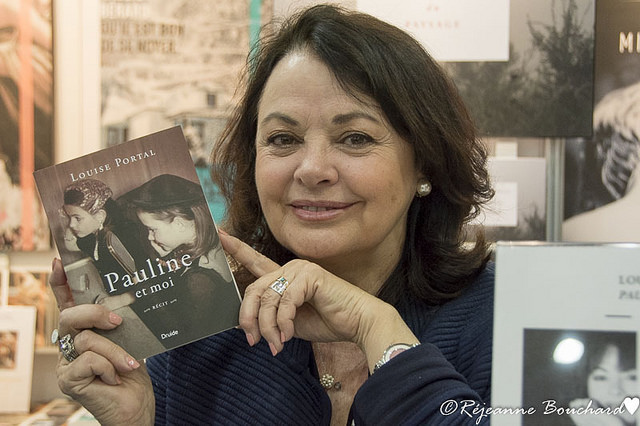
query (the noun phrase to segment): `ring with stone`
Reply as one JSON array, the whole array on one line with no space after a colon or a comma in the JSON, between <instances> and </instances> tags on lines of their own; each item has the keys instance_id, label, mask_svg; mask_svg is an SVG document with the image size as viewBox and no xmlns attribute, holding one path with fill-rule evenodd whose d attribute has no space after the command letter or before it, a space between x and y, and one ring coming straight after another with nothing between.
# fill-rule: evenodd
<instances>
[{"instance_id":1,"label":"ring with stone","mask_svg":"<svg viewBox=\"0 0 640 426\"><path fill-rule=\"evenodd\" d=\"M52 343L58 343L60 351L65 359L69 362L71 362L76 359L79 355L74 345L73 339L70 334L67 334L58 340L59 334L58 330L56 328L51 335Z\"/></svg>"},{"instance_id":2,"label":"ring with stone","mask_svg":"<svg viewBox=\"0 0 640 426\"><path fill-rule=\"evenodd\" d=\"M280 277L274 281L270 286L270 288L281 296L282 296L284 292L287 288L289 286L289 282L283 277Z\"/></svg>"}]
</instances>

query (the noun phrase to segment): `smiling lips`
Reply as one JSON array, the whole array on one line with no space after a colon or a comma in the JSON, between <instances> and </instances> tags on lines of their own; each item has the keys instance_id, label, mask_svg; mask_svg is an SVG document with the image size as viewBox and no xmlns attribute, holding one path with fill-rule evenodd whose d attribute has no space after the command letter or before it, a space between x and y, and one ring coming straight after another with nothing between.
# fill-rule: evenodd
<instances>
[{"instance_id":1,"label":"smiling lips","mask_svg":"<svg viewBox=\"0 0 640 426\"><path fill-rule=\"evenodd\" d=\"M314 202L299 201L289 204L294 209L296 216L303 220L319 221L332 219L343 213L348 208L354 204L352 203L320 202Z\"/></svg>"}]
</instances>

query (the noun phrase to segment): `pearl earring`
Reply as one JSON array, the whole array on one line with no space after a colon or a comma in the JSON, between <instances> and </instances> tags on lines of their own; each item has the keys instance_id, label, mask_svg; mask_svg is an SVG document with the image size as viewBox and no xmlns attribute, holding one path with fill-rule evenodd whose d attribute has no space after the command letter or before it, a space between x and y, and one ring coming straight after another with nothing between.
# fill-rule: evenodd
<instances>
[{"instance_id":1,"label":"pearl earring","mask_svg":"<svg viewBox=\"0 0 640 426\"><path fill-rule=\"evenodd\" d=\"M431 192L432 188L431 183L428 181L421 182L423 183L418 184L416 192L418 197L422 197L426 196Z\"/></svg>"}]
</instances>

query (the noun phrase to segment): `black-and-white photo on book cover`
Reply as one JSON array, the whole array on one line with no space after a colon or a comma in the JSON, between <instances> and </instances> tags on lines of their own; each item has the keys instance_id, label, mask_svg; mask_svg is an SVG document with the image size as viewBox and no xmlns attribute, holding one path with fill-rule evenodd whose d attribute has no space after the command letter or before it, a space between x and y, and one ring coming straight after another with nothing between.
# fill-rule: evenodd
<instances>
[{"instance_id":1,"label":"black-and-white photo on book cover","mask_svg":"<svg viewBox=\"0 0 640 426\"><path fill-rule=\"evenodd\" d=\"M640 416L640 389L637 382L638 348L640 289L640 244L545 243L541 242L498 242L496 246L496 269L491 408L491 424L495 426L506 425L611 425L626 426L638 424Z\"/></svg>"},{"instance_id":2,"label":"black-and-white photo on book cover","mask_svg":"<svg viewBox=\"0 0 640 426\"><path fill-rule=\"evenodd\" d=\"M174 127L40 170L35 173L36 182L76 303L96 303L103 304L124 318L123 324L112 331L102 332L139 359L168 350L233 327L237 325L240 297L222 247L181 128Z\"/></svg>"},{"instance_id":3,"label":"black-and-white photo on book cover","mask_svg":"<svg viewBox=\"0 0 640 426\"><path fill-rule=\"evenodd\" d=\"M576 138L567 140L565 145L564 220L562 231L563 241L608 242L640 242L640 223L633 214L640 206L640 100L640 2L620 0L598 0L596 10L596 28L594 90L593 136L589 138Z\"/></svg>"}]
</instances>

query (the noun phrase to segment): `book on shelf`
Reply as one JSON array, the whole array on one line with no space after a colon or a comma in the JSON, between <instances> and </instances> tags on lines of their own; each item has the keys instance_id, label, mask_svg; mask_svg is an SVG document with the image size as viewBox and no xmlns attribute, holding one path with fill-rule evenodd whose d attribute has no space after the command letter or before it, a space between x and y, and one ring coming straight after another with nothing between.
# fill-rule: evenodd
<instances>
[{"instance_id":1,"label":"book on shelf","mask_svg":"<svg viewBox=\"0 0 640 426\"><path fill-rule=\"evenodd\" d=\"M636 377L639 354L637 334L640 328L640 244L630 243L608 244L521 242L499 242L496 247L496 270L492 381L492 425L512 425L635 424L640 416L640 391Z\"/></svg>"},{"instance_id":2,"label":"book on shelf","mask_svg":"<svg viewBox=\"0 0 640 426\"><path fill-rule=\"evenodd\" d=\"M177 126L36 171L34 177L65 272L76 304L102 304L123 318L122 324L110 331L95 330L121 346L137 359L142 359L237 326L240 295L223 250L181 127Z\"/></svg>"}]
</instances>

